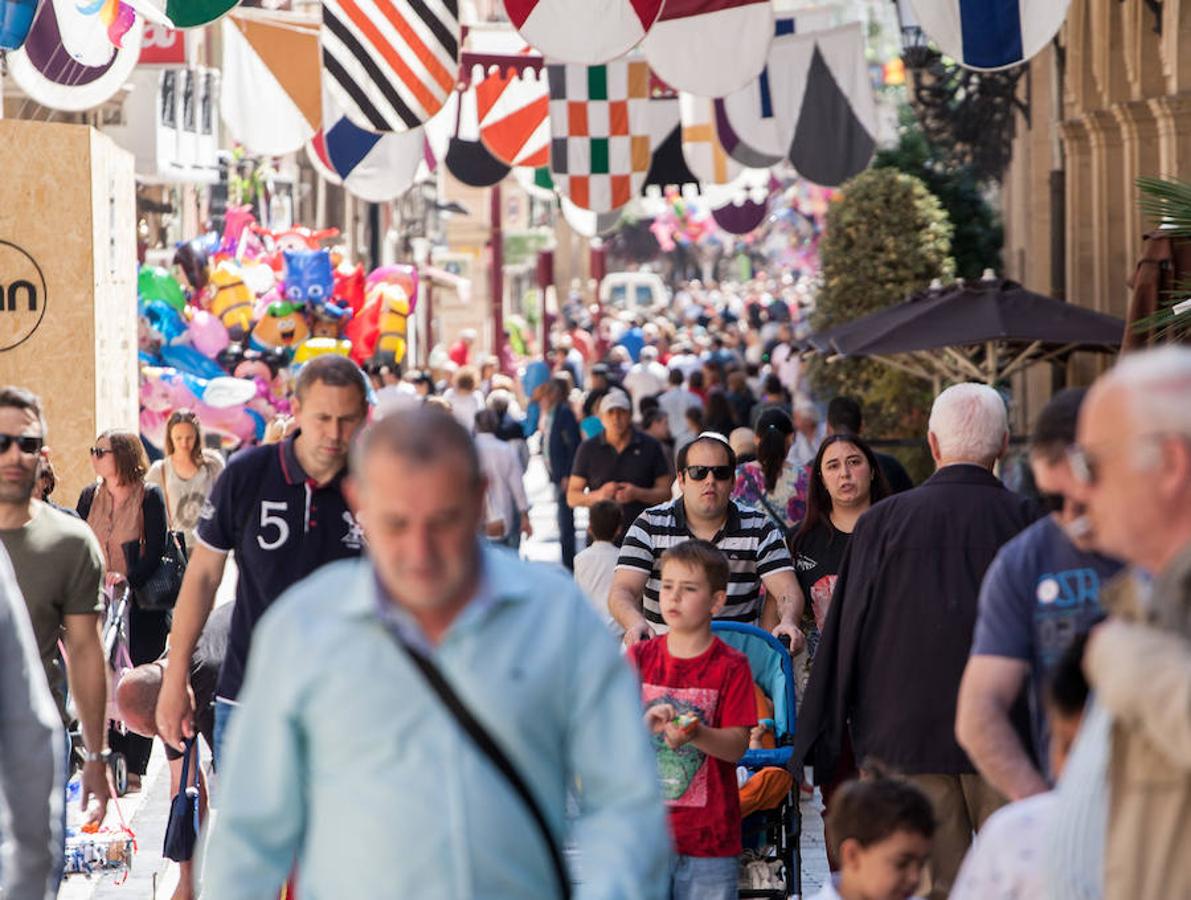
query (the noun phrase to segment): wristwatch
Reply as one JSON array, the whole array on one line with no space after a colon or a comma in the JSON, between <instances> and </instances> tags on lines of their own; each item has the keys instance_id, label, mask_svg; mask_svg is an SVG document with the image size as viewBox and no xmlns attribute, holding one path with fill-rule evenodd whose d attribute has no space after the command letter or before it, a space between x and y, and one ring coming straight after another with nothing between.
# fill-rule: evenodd
<instances>
[{"instance_id":1,"label":"wristwatch","mask_svg":"<svg viewBox=\"0 0 1191 900\"><path fill-rule=\"evenodd\" d=\"M96 762L108 763L111 755L110 749L105 749L99 752L88 751L84 756L85 762L89 763Z\"/></svg>"}]
</instances>

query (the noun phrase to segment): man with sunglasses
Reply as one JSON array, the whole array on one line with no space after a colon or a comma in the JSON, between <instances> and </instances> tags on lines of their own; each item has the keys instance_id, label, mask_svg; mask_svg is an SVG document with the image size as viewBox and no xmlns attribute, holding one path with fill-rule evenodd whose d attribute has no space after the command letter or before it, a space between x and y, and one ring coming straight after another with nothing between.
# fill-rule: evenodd
<instances>
[{"instance_id":1,"label":"man with sunglasses","mask_svg":"<svg viewBox=\"0 0 1191 900\"><path fill-rule=\"evenodd\" d=\"M1095 786L1108 786L1107 832L1097 835L1104 848L1098 860L1090 842L1083 857L1100 863L1104 897L1143 900L1191 896L1191 670L1191 437L1191 348L1170 347L1127 356L1092 387L1079 419L1078 444L1069 455L1077 485L1076 498L1086 505L1096 546L1134 566L1136 576L1117 581L1104 593L1103 603L1111 618L1091 632L1083 666L1097 701L1110 719L1102 744L1108 760ZM1054 897L1066 893L1056 878Z\"/></svg>"},{"instance_id":2,"label":"man with sunglasses","mask_svg":"<svg viewBox=\"0 0 1191 900\"><path fill-rule=\"evenodd\" d=\"M66 711L67 681L81 725L85 746L81 799L85 810L93 797L88 820L102 821L109 795L107 770L106 729L107 669L98 626L103 609L103 560L98 542L86 523L33 498L45 449L46 426L39 397L23 389L10 386L0 388L0 539L8 553L28 610L46 676L64 725L70 725ZM62 638L69 665L65 669L57 644Z\"/></svg>"},{"instance_id":3,"label":"man with sunglasses","mask_svg":"<svg viewBox=\"0 0 1191 900\"><path fill-rule=\"evenodd\" d=\"M736 457L728 441L721 435L706 431L680 450L677 458L678 478L683 496L642 512L626 533L609 598L609 610L625 630L625 643L630 645L666 631L660 608L661 556L668 548L694 537L712 543L727 555L731 572L727 600L717 618L757 624L790 637L792 653L797 653L806 641L798 626L804 602L783 535L765 513L739 504L729 498L735 481ZM762 583L767 593L764 602L759 591Z\"/></svg>"},{"instance_id":4,"label":"man with sunglasses","mask_svg":"<svg viewBox=\"0 0 1191 900\"><path fill-rule=\"evenodd\" d=\"M1100 616L1099 590L1120 571L1122 564L1090 550L1086 509L1075 499L1076 487L1068 460L1068 448L1074 443L1078 416L1087 390L1075 387L1056 394L1039 415L1030 441L1029 458L1035 482L1049 513L1002 547L983 580L972 648L960 687L956 723L956 736L984 777L1013 802L1047 790L1049 729L1045 712L1044 694L1049 673L1076 636L1087 631ZM1021 718L1022 688L1029 684L1031 728L1023 735L1013 721Z\"/></svg>"}]
</instances>

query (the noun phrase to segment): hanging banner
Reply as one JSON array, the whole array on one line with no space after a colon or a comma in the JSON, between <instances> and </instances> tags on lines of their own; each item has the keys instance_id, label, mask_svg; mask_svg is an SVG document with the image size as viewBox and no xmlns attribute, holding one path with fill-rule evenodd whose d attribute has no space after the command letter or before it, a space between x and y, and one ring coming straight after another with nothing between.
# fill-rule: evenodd
<instances>
[{"instance_id":1,"label":"hanging banner","mask_svg":"<svg viewBox=\"0 0 1191 900\"><path fill-rule=\"evenodd\" d=\"M504 0L505 9L514 26L525 40L545 56L560 62L593 65L612 61L624 55L639 43L657 19L664 0Z\"/></svg>"},{"instance_id":2,"label":"hanging banner","mask_svg":"<svg viewBox=\"0 0 1191 900\"><path fill-rule=\"evenodd\" d=\"M550 63L547 68L551 99L550 116L552 137L551 169L556 187L578 207L600 213L617 210L640 192L651 163L649 68L643 60L620 60L598 66Z\"/></svg>"},{"instance_id":3,"label":"hanging banner","mask_svg":"<svg viewBox=\"0 0 1191 900\"><path fill-rule=\"evenodd\" d=\"M939 47L941 51L967 68L986 71L993 71L1018 65L1032 58L1051 42L1066 18L1070 0L911 0L913 11L921 28Z\"/></svg>"},{"instance_id":4,"label":"hanging banner","mask_svg":"<svg viewBox=\"0 0 1191 900\"><path fill-rule=\"evenodd\" d=\"M761 73L774 31L774 15L770 0L666 0L662 12L641 45L652 70L672 88L708 98L723 96L744 86Z\"/></svg>"},{"instance_id":5,"label":"hanging banner","mask_svg":"<svg viewBox=\"0 0 1191 900\"><path fill-rule=\"evenodd\" d=\"M347 117L361 127L377 132L401 132L419 127L439 111L454 89L458 73L460 25L455 0L324 0L321 37L324 86Z\"/></svg>"},{"instance_id":6,"label":"hanging banner","mask_svg":"<svg viewBox=\"0 0 1191 900\"><path fill-rule=\"evenodd\" d=\"M743 167L729 155L722 142L716 125L715 100L683 92L679 98L679 103L682 133L682 150L686 163L702 185L722 185L733 182Z\"/></svg>"}]
</instances>

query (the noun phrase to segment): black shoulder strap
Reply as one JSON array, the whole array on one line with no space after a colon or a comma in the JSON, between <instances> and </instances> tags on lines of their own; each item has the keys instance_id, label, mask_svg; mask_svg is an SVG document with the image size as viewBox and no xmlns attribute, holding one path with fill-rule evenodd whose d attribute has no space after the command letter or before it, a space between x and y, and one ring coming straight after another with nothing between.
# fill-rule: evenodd
<instances>
[{"instance_id":1,"label":"black shoulder strap","mask_svg":"<svg viewBox=\"0 0 1191 900\"><path fill-rule=\"evenodd\" d=\"M86 522L93 502L97 484L93 482L84 487L81 493L77 511L82 519Z\"/></svg>"},{"instance_id":2,"label":"black shoulder strap","mask_svg":"<svg viewBox=\"0 0 1191 900\"><path fill-rule=\"evenodd\" d=\"M571 885L562 852L538 803L517 769L495 740L453 690L433 661L405 641L396 628L389 627L389 631L455 720L502 775L519 796L534 820L549 853L562 899L569 900L572 894Z\"/></svg>"}]
</instances>

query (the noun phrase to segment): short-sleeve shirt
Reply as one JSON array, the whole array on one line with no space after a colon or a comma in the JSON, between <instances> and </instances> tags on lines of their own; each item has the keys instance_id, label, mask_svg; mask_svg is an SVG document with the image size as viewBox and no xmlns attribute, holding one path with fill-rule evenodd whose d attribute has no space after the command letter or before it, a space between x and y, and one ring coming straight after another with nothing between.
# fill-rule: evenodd
<instances>
[{"instance_id":1,"label":"short-sleeve shirt","mask_svg":"<svg viewBox=\"0 0 1191 900\"><path fill-rule=\"evenodd\" d=\"M1048 674L1074 637L1090 628L1101 614L1099 596L1102 585L1121 571L1121 564L1106 557L1077 549L1050 515L1040 519L1003 546L989 568L982 584L971 654L1006 657L1022 660L1030 664L1033 736L1040 766L1046 771L1048 735L1041 694Z\"/></svg>"},{"instance_id":2,"label":"short-sleeve shirt","mask_svg":"<svg viewBox=\"0 0 1191 900\"><path fill-rule=\"evenodd\" d=\"M650 436L633 429L628 445L620 452L607 441L603 433L582 442L578 448L570 475L585 478L588 489L595 490L610 482L622 482L645 488L652 488L659 477L672 473L667 459L660 443ZM623 520L630 523L647 508L647 504L637 501L622 505Z\"/></svg>"},{"instance_id":3,"label":"short-sleeve shirt","mask_svg":"<svg viewBox=\"0 0 1191 900\"><path fill-rule=\"evenodd\" d=\"M161 486L167 499L170 529L185 533L188 548L194 544L194 534L201 512L214 483L224 468L224 461L219 455L209 451L204 453L202 463L195 474L189 479L180 478L171 460L167 458L153 462L145 479Z\"/></svg>"},{"instance_id":4,"label":"short-sleeve shirt","mask_svg":"<svg viewBox=\"0 0 1191 900\"><path fill-rule=\"evenodd\" d=\"M759 619L762 606L760 592L761 578L793 568L783 535L765 513L729 501L726 522L711 542L727 556L730 570L726 604L716 618L753 623ZM682 497L667 503L647 509L633 523L626 534L616 569L636 569L649 573L643 595L643 611L646 619L658 633L667 630L660 609L661 556L667 549L694 537L688 526Z\"/></svg>"},{"instance_id":5,"label":"short-sleeve shirt","mask_svg":"<svg viewBox=\"0 0 1191 900\"><path fill-rule=\"evenodd\" d=\"M815 626L822 630L846 549L851 537L850 533L841 532L828 521L815 526L799 537L794 547L794 560L795 572L807 604L808 611L812 612Z\"/></svg>"},{"instance_id":6,"label":"short-sleeve shirt","mask_svg":"<svg viewBox=\"0 0 1191 900\"><path fill-rule=\"evenodd\" d=\"M220 554L235 550L239 575L227 651L218 685L218 698L234 701L239 691L250 647L252 632L258 620L281 593L328 562L361 555L364 537L342 494L343 470L321 487L303 471L293 447L296 435L279 443L250 449L234 456L216 483L196 529L196 541Z\"/></svg>"},{"instance_id":7,"label":"short-sleeve shirt","mask_svg":"<svg viewBox=\"0 0 1191 900\"><path fill-rule=\"evenodd\" d=\"M679 714L694 713L702 724L715 728L754 727L757 721L753 682L747 657L715 638L708 650L694 658L677 658L669 653L665 636L633 645L627 652L641 679L644 708L667 703ZM653 737L663 795L669 809L671 827L678 854L699 857L724 857L742 853L740 808L735 764L706 755L690 743L671 751L660 734Z\"/></svg>"},{"instance_id":8,"label":"short-sleeve shirt","mask_svg":"<svg viewBox=\"0 0 1191 900\"><path fill-rule=\"evenodd\" d=\"M0 530L0 539L8 553L29 613L46 677L64 723L67 721L65 709L66 680L57 645L63 631L65 616L79 614L101 614L104 609L102 593L104 568L99 543L91 529L81 519L34 500L32 520L21 528Z\"/></svg>"}]
</instances>

